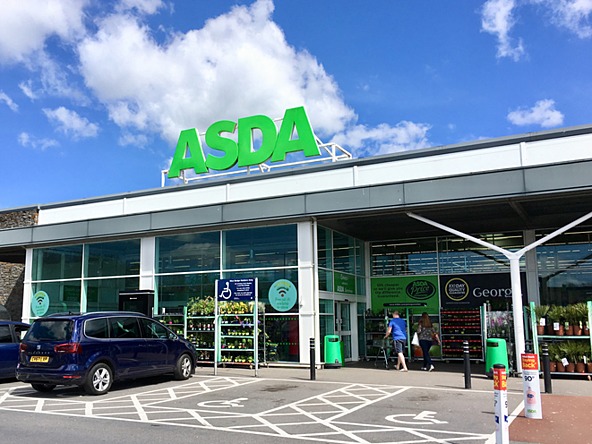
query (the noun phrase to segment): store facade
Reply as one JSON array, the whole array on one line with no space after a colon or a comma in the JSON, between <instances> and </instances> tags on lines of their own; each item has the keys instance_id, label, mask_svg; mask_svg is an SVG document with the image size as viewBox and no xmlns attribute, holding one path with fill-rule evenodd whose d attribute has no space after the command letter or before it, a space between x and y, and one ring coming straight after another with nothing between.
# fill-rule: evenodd
<instances>
[{"instance_id":1,"label":"store facade","mask_svg":"<svg viewBox=\"0 0 592 444\"><path fill-rule=\"evenodd\" d=\"M384 315L385 308L398 306L414 315L427 310L439 323L444 309L487 306L504 312L512 301L508 259L495 252L410 218L408 212L420 214L509 250L518 249L592 211L592 127L581 127L341 162L240 177L224 177L127 194L39 206L35 225L0 229L0 263L4 257L24 265L21 319L28 322L36 317L35 303L47 304L46 314L67 311L117 310L120 292L140 290L154 291L153 313L180 312L191 300L212 297L217 279L257 278L259 299L264 309L265 341L274 345L274 363L307 364L310 337L322 346L324 335L338 334L342 341L345 360L357 360L370 355L367 318ZM560 305L592 299L592 224L583 223L525 255L520 264L523 301ZM269 291L280 279L291 282L297 294L291 302L278 304ZM322 347L317 348L317 363L322 361Z\"/></svg>"}]
</instances>

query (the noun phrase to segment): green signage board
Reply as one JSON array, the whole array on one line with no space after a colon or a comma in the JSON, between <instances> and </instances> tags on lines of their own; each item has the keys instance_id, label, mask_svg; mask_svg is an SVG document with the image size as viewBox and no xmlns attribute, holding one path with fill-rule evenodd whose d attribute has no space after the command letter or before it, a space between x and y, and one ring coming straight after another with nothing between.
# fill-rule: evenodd
<instances>
[{"instance_id":1,"label":"green signage board","mask_svg":"<svg viewBox=\"0 0 592 444\"><path fill-rule=\"evenodd\" d=\"M179 177L182 171L191 169L197 174L207 173L211 170L224 171L236 166L241 167L255 166L270 160L274 162L284 161L288 153L302 152L305 157L321 156L321 153L304 107L286 109L279 131L271 118L262 115L240 118L236 123L229 120L224 120L216 122L207 129L205 135L205 143L212 151L206 157L197 129L193 128L181 131L168 174L169 179ZM256 131L261 134L260 146L254 150L253 135ZM236 130L236 142L234 135Z\"/></svg>"},{"instance_id":2,"label":"green signage board","mask_svg":"<svg viewBox=\"0 0 592 444\"><path fill-rule=\"evenodd\" d=\"M352 295L356 293L355 288L356 281L355 280L355 276L335 271L334 274L334 291L337 293L348 294Z\"/></svg>"},{"instance_id":3,"label":"green signage board","mask_svg":"<svg viewBox=\"0 0 592 444\"><path fill-rule=\"evenodd\" d=\"M419 313L426 311L431 314L439 313L439 299L438 280L437 276L406 276L402 277L371 278L371 300L372 312L382 312L386 303L391 307L396 307L396 304L400 304L404 307L405 305L427 304L413 309L414 313Z\"/></svg>"}]
</instances>

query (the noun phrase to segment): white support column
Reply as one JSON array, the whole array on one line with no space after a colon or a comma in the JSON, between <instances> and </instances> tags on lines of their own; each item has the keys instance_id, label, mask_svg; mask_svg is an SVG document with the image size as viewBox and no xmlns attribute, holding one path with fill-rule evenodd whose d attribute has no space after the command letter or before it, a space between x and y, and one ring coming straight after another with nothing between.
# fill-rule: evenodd
<instances>
[{"instance_id":1,"label":"white support column","mask_svg":"<svg viewBox=\"0 0 592 444\"><path fill-rule=\"evenodd\" d=\"M522 373L521 355L525 352L525 343L523 315L522 293L521 289L519 260L524 254L540 245L591 218L592 218L592 212L583 216L546 236L528 245L516 252L512 252L467 234L417 215L411 213L407 213L408 216L478 244L499 252L508 258L510 262L511 275L514 333L517 369L518 374Z\"/></svg>"},{"instance_id":2,"label":"white support column","mask_svg":"<svg viewBox=\"0 0 592 444\"><path fill-rule=\"evenodd\" d=\"M316 338L318 327L318 295L315 289L314 259L315 255L315 237L314 229L315 225L311 222L300 222L297 224L298 262L298 295L299 317L299 347L300 363L310 364L310 349L309 351L310 338ZM317 343L315 350L319 350L320 346ZM318 362L317 357L314 361Z\"/></svg>"}]
</instances>

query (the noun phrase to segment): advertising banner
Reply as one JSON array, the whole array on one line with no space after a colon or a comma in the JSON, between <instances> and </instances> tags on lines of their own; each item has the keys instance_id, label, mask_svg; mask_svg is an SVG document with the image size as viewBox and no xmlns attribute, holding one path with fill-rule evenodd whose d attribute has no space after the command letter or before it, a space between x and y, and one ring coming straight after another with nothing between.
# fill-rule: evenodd
<instances>
[{"instance_id":1,"label":"advertising banner","mask_svg":"<svg viewBox=\"0 0 592 444\"><path fill-rule=\"evenodd\" d=\"M523 386L525 417L536 419L542 419L542 407L540 391L539 368L539 364L538 355L533 353L525 353L521 355Z\"/></svg>"},{"instance_id":2,"label":"advertising banner","mask_svg":"<svg viewBox=\"0 0 592 444\"><path fill-rule=\"evenodd\" d=\"M371 298L372 310L375 312L382 310L384 306L395 306L400 303L403 306L407 306L427 304L413 311L419 313L425 311L432 314L439 313L438 280L437 276L406 276L402 277L371 278Z\"/></svg>"},{"instance_id":3,"label":"advertising banner","mask_svg":"<svg viewBox=\"0 0 592 444\"><path fill-rule=\"evenodd\" d=\"M486 302L490 303L493 310L505 310L511 305L512 299L512 290L510 273L471 274L445 275L440 276L440 288L442 309L452 309L473 308L481 306ZM526 295L526 278L524 273L521 273L521 284L523 304L527 300Z\"/></svg>"}]
</instances>

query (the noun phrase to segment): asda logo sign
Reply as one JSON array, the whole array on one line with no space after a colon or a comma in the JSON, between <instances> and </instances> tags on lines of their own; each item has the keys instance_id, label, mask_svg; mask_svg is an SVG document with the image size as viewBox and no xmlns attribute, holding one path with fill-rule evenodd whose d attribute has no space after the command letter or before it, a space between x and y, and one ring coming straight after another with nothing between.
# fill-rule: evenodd
<instances>
[{"instance_id":1,"label":"asda logo sign","mask_svg":"<svg viewBox=\"0 0 592 444\"><path fill-rule=\"evenodd\" d=\"M320 150L303 106L286 110L279 131L271 118L261 115L242 118L235 122L228 120L217 121L205 131L205 143L213 152L205 155L198 131L194 128L181 131L172 162L167 176L171 179L179 177L182 171L191 169L197 174L207 173L211 170L221 171L230 169L236 165L243 167L255 166L271 160L271 162L280 162L285 160L288 153L302 152L305 157L321 156ZM261 133L261 142L259 147L256 151L253 146L253 136L255 129ZM236 133L236 142L232 136Z\"/></svg>"}]
</instances>

